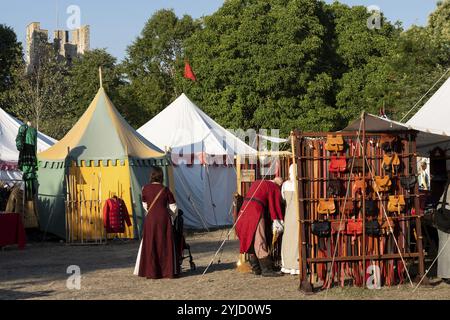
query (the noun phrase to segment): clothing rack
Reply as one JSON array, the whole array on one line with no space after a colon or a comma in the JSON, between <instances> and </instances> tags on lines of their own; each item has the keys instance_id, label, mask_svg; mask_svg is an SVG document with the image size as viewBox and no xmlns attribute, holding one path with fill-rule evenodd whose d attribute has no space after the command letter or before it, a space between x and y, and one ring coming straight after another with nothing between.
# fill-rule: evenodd
<instances>
[{"instance_id":1,"label":"clothing rack","mask_svg":"<svg viewBox=\"0 0 450 320\"><path fill-rule=\"evenodd\" d=\"M292 144L297 173L298 198L300 290L310 293L318 284L327 289L337 284L343 287L349 282L356 286L364 287L371 275L368 271L369 266L376 267L380 272L382 285L389 286L409 282L411 265L417 262L419 279L425 274L421 219L423 214L419 209L420 204L418 183L410 190L405 190L399 181L401 177L417 176L416 131L366 132L363 116L360 131L331 133L305 132L296 131L292 133ZM382 166L384 152L381 147L381 140L393 135L400 137L403 148L398 155L402 170L391 175L392 184L391 191L382 193L371 191L371 197L377 205L377 215L372 218L366 215L367 196L375 176L388 176ZM347 146L341 154L349 164L352 159L362 159L362 172L358 172L352 167L343 172L331 173L329 168L332 157L325 147L329 135L341 135ZM331 223L338 221L340 225L336 232L330 231L330 236L320 237L312 233L312 227L314 223L327 221ZM388 212L388 195L404 196L406 204L404 210L393 213ZM379 234L374 236L366 234L366 224L373 220L385 221L390 226ZM336 213L327 215L318 214L317 205L325 199L331 199L335 204ZM345 182L343 194L335 197L329 194L329 181L337 179ZM339 228L350 223L362 223L362 233L349 234ZM351 195L356 176L364 181L360 196ZM345 212L344 205L358 201L359 209L355 216ZM393 227L387 216L392 217Z\"/></svg>"}]
</instances>

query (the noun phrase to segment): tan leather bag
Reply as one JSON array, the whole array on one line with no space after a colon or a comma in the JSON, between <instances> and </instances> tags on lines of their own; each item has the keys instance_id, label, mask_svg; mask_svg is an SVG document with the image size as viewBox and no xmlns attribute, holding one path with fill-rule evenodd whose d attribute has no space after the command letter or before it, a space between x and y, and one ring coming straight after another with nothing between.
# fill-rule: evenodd
<instances>
[{"instance_id":1,"label":"tan leather bag","mask_svg":"<svg viewBox=\"0 0 450 320\"><path fill-rule=\"evenodd\" d=\"M336 212L336 208L335 203L333 199L325 200L327 199L321 199L320 201L319 199L319 203L317 206L317 210L319 214L327 215L329 214L333 214Z\"/></svg>"},{"instance_id":2,"label":"tan leather bag","mask_svg":"<svg viewBox=\"0 0 450 320\"><path fill-rule=\"evenodd\" d=\"M400 159L397 153L394 153L390 154L385 154L383 157L383 161L382 166L385 171L388 172L396 173L398 169L400 166Z\"/></svg>"},{"instance_id":3,"label":"tan leather bag","mask_svg":"<svg viewBox=\"0 0 450 320\"><path fill-rule=\"evenodd\" d=\"M374 180L375 180L374 186L373 186L375 191L378 192L388 192L392 185L392 182L389 176L383 176L385 177L377 176L376 176Z\"/></svg>"},{"instance_id":4,"label":"tan leather bag","mask_svg":"<svg viewBox=\"0 0 450 320\"><path fill-rule=\"evenodd\" d=\"M389 196L388 209L389 212L395 212L399 213L404 210L406 204L405 199L403 195L398 195L400 196Z\"/></svg>"},{"instance_id":5,"label":"tan leather bag","mask_svg":"<svg viewBox=\"0 0 450 320\"><path fill-rule=\"evenodd\" d=\"M327 137L327 141L325 145L325 149L330 152L342 152L344 149L344 141L342 136L340 135L335 136L331 135L328 135Z\"/></svg>"}]
</instances>

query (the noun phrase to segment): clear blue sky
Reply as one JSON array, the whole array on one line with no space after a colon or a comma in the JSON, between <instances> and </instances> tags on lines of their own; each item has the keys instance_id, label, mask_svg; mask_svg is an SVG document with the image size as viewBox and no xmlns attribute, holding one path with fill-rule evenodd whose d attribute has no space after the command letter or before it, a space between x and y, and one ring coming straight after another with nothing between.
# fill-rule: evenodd
<instances>
[{"instance_id":1,"label":"clear blue sky","mask_svg":"<svg viewBox=\"0 0 450 320\"><path fill-rule=\"evenodd\" d=\"M121 60L125 56L126 48L140 33L146 21L157 10L163 8L173 8L178 15L188 14L196 18L213 13L223 4L223 0L78 0L1 0L0 7L0 22L13 27L18 36L19 41L25 43L25 30L28 23L35 21L41 22L41 27L48 30L52 33L57 24L57 16L59 16L59 27L64 29L69 16L66 12L67 7L74 4L79 6L81 10L81 23L91 25L91 48L105 48L112 54ZM379 6L389 20L393 22L400 20L406 28L413 24L426 25L428 15L435 9L437 0L341 0L341 2L351 5L362 5L366 6L373 5ZM330 3L334 0L325 0Z\"/></svg>"}]
</instances>

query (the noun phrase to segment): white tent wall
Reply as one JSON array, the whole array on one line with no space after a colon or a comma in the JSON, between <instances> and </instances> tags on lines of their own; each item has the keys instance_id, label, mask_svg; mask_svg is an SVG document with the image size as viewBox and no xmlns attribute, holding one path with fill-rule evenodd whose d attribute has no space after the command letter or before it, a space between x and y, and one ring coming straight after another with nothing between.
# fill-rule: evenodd
<instances>
[{"instance_id":1,"label":"white tent wall","mask_svg":"<svg viewBox=\"0 0 450 320\"><path fill-rule=\"evenodd\" d=\"M0 164L6 162L7 166L0 166L0 181L6 181L13 182L22 180L22 172L15 170L11 170L10 164L16 166L19 158L19 152L17 149L15 140L17 136L20 127L23 123L10 115L2 109L0 107ZM57 141L52 138L38 131L37 146L37 153L47 150ZM9 167L9 169L5 169L4 167Z\"/></svg>"},{"instance_id":2,"label":"white tent wall","mask_svg":"<svg viewBox=\"0 0 450 320\"><path fill-rule=\"evenodd\" d=\"M172 103L137 131L146 139L163 150L170 150L174 166L175 192L178 205L183 211L185 224L189 227L199 229L232 225L233 221L231 211L233 195L236 190L236 175L235 168L222 165L221 161L225 157L230 165L234 163L234 156L239 155L256 155L257 151L217 123L192 102L186 95L182 94ZM208 159L209 166L205 167L201 165L203 156ZM220 166L213 166L214 160L220 160ZM190 166L185 165L191 160L195 162Z\"/></svg>"},{"instance_id":3,"label":"white tent wall","mask_svg":"<svg viewBox=\"0 0 450 320\"><path fill-rule=\"evenodd\" d=\"M192 165L194 166L181 165L174 168L174 175L176 194L176 199L178 206L184 213L184 222L186 227L197 229L204 229L212 227L228 226L233 224L232 211L233 194L236 190L236 173L233 167Z\"/></svg>"}]
</instances>

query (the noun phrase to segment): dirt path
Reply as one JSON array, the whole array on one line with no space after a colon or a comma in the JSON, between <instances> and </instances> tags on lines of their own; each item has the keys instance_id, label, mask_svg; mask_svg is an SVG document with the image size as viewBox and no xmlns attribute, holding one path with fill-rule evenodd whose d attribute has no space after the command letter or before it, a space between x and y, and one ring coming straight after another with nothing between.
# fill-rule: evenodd
<instances>
[{"instance_id":1,"label":"dirt path","mask_svg":"<svg viewBox=\"0 0 450 320\"><path fill-rule=\"evenodd\" d=\"M31 244L24 252L10 247L0 253L0 299L175 299L208 299L217 300L240 299L255 299L259 300L276 299L430 299L450 299L450 285L442 284L428 288L421 288L415 294L409 285L378 290L373 290L354 288L333 288L326 294L321 292L312 296L306 296L297 290L298 282L297 277L287 276L279 278L266 278L256 277L250 274L240 274L235 269L239 242L231 240L227 242L220 257L220 265L216 261L205 276L201 276L219 246L220 240L226 235L222 230L207 234L195 234L188 237L198 271L185 273L183 277L173 280L147 280L132 275L138 247L138 241L132 241L125 243L115 241L105 246L96 246L80 247L54 243ZM82 275L81 290L69 290L66 286L68 275L66 271L69 265L79 265ZM189 263L185 261L185 269L189 270Z\"/></svg>"}]
</instances>

